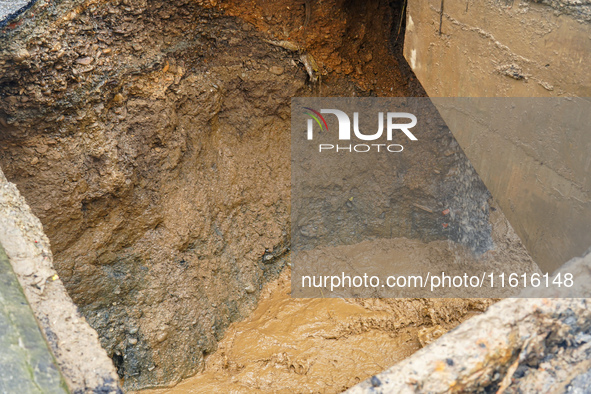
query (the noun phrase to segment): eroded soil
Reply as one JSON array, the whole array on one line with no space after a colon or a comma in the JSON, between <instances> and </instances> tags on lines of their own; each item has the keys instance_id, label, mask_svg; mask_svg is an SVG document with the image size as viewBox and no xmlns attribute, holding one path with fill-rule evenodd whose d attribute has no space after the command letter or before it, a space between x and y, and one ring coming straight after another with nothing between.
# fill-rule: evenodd
<instances>
[{"instance_id":1,"label":"eroded soil","mask_svg":"<svg viewBox=\"0 0 591 394\"><path fill-rule=\"evenodd\" d=\"M470 298L293 298L291 283L292 270L288 267L279 278L264 287L258 307L246 320L232 324L228 329L216 352L206 359L203 371L169 389L147 391L146 393L260 393L335 393L340 392L394 365L435 340L449 330L469 318L485 310L498 299ZM347 257L360 253L358 258L367 258L370 266L372 259L386 259L392 264L403 263L403 267L412 267L410 274L417 274L417 269L429 262L431 270L435 267L445 271L459 264L465 268L479 266L489 270L499 269L537 272L538 268L528 255L519 239L500 211L494 207L490 220L495 249L481 255L475 255L467 248L452 242L439 240L428 242L404 238L366 241L359 244L316 248L321 251L328 249L331 256L344 247Z\"/></svg>"},{"instance_id":2,"label":"eroded soil","mask_svg":"<svg viewBox=\"0 0 591 394\"><path fill-rule=\"evenodd\" d=\"M465 300L453 299L292 299L290 293L290 270L286 270L280 277L265 287L259 305L246 320L230 325L216 352L207 359L204 372L169 389L141 391L141 393L269 393L338 393L398 362L476 313L481 312L494 301L482 299Z\"/></svg>"},{"instance_id":3,"label":"eroded soil","mask_svg":"<svg viewBox=\"0 0 591 394\"><path fill-rule=\"evenodd\" d=\"M247 316L257 304L263 285L277 276L287 262L290 234L289 214L290 200L290 98L295 96L424 95L396 54L399 4L386 2L318 1L193 2L187 1L66 1L37 6L35 20L1 31L0 65L0 164L9 180L15 182L43 224L55 256L54 267L89 324L99 333L102 345L114 362L127 390L169 384L202 370L206 356L213 353L230 324ZM456 185L455 174L466 159L449 132L424 137L424 143L407 158L408 164L395 187L399 197L392 208L397 213L396 224L414 223L420 231L420 213L413 205L443 204L446 197L434 186L447 176ZM320 81L314 84L301 58L304 52L314 57ZM357 314L369 313L349 301L329 301L338 305L351 305ZM286 49L268 41L295 42L299 50ZM376 334L376 341L383 341L390 333ZM410 235L420 239L426 233L418 231ZM449 188L448 195L457 195L457 189ZM425 165L437 165L437 173ZM428 236L445 239L441 233Z\"/></svg>"}]
</instances>

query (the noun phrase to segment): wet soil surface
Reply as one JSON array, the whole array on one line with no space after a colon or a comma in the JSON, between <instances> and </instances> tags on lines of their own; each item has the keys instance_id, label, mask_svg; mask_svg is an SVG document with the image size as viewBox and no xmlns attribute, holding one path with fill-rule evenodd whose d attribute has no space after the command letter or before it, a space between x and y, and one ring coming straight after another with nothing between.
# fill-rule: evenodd
<instances>
[{"instance_id":1,"label":"wet soil surface","mask_svg":"<svg viewBox=\"0 0 591 394\"><path fill-rule=\"evenodd\" d=\"M56 271L87 321L99 333L101 344L115 364L127 390L169 384L203 370L205 357L213 353L231 323L247 317L256 305L264 285L277 277L287 262L290 234L290 98L296 96L420 96L425 94L396 54L399 4L382 1L236 1L220 4L214 1L66 1L32 7L36 17L0 31L0 164L9 180L15 182L40 220L51 242ZM399 213L396 224L415 223L418 211L411 204L430 205L444 199L432 186L461 170L467 161L449 132L427 139L409 159L408 175L396 187L400 197L393 208ZM486 190L476 178L473 183L486 203ZM311 55L317 66L310 71L311 60L302 61L302 55ZM420 239L425 234L419 231L410 236Z\"/></svg>"},{"instance_id":2,"label":"wet soil surface","mask_svg":"<svg viewBox=\"0 0 591 394\"><path fill-rule=\"evenodd\" d=\"M480 298L293 298L291 283L292 270L288 267L279 277L264 288L257 308L246 320L232 324L219 344L217 351L206 359L203 372L182 382L170 389L147 391L147 393L247 393L251 392L272 393L335 393L343 391L406 358L470 317L482 312L499 299ZM437 267L445 270L459 263L465 267L483 265L488 269L521 270L532 273L539 270L502 214L494 205L490 221L495 249L476 257L470 250L451 241L438 240L429 242L404 238L368 241L353 245L318 248L332 255L345 248L347 257L360 252L360 258L374 259L383 257L390 262L405 261L405 266L419 267L429 261L437 262ZM380 255L386 245L397 254ZM322 266L328 260L321 252Z\"/></svg>"},{"instance_id":3,"label":"wet soil surface","mask_svg":"<svg viewBox=\"0 0 591 394\"><path fill-rule=\"evenodd\" d=\"M50 240L56 270L81 312L100 336L101 343L117 367L126 389L165 384L200 371L205 356L213 352L230 322L246 317L256 304L261 287L282 269L289 244L290 165L289 160L289 109L291 97L313 95L370 95L379 93L404 96L413 94L389 51L390 4L377 2L373 12L384 11L384 31L373 29L380 35L357 33L373 20L367 11L363 20L342 2L312 2L307 42L300 33L306 12L301 1L272 2L282 19L260 20L270 4L262 1L254 5L238 2L215 6L214 2L162 1L66 1L33 7L34 19L28 17L0 31L0 146L0 164L9 180L15 182L41 221ZM291 39L300 49L296 51L268 43L286 38L264 29L268 25L274 29L286 26L294 31ZM316 58L320 82L314 84L300 57L305 52ZM335 45L367 45L360 73L353 74L356 52ZM333 29L338 40L316 41L327 34L322 29ZM379 68L384 79L377 80L369 67ZM274 258L263 265L263 256L272 251ZM439 147L424 148L434 154ZM335 15L331 9L343 6Z\"/></svg>"},{"instance_id":4,"label":"wet soil surface","mask_svg":"<svg viewBox=\"0 0 591 394\"><path fill-rule=\"evenodd\" d=\"M290 270L286 270L279 278L266 286L256 310L246 320L230 325L216 352L207 359L204 372L182 382L173 388L141 391L141 393L259 393L338 393L398 362L473 315L481 312L494 301L485 299L462 300L454 299L292 299L290 292Z\"/></svg>"}]
</instances>

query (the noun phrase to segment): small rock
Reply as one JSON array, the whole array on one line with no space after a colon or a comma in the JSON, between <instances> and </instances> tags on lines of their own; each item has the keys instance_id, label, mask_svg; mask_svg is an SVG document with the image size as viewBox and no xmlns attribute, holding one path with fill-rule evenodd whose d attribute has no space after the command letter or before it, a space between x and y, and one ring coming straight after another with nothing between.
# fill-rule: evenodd
<instances>
[{"instance_id":1,"label":"small rock","mask_svg":"<svg viewBox=\"0 0 591 394\"><path fill-rule=\"evenodd\" d=\"M32 165L34 165L38 163L39 161L40 160L36 157L33 157L30 163Z\"/></svg>"},{"instance_id":2,"label":"small rock","mask_svg":"<svg viewBox=\"0 0 591 394\"><path fill-rule=\"evenodd\" d=\"M269 70L272 74L279 75L283 74L284 70L282 67L276 66L271 66Z\"/></svg>"},{"instance_id":3,"label":"small rock","mask_svg":"<svg viewBox=\"0 0 591 394\"><path fill-rule=\"evenodd\" d=\"M164 332L159 333L156 338L156 341L159 343L163 342L168 337L168 333L166 331L162 331Z\"/></svg>"},{"instance_id":4,"label":"small rock","mask_svg":"<svg viewBox=\"0 0 591 394\"><path fill-rule=\"evenodd\" d=\"M134 345L136 345L138 341L137 340L136 338L129 338L128 340L129 344Z\"/></svg>"},{"instance_id":5,"label":"small rock","mask_svg":"<svg viewBox=\"0 0 591 394\"><path fill-rule=\"evenodd\" d=\"M245 289L246 293L251 294L255 292L255 289L253 285L250 284L245 287Z\"/></svg>"},{"instance_id":6,"label":"small rock","mask_svg":"<svg viewBox=\"0 0 591 394\"><path fill-rule=\"evenodd\" d=\"M76 60L77 63L83 65L88 65L93 62L93 58L89 57L81 57Z\"/></svg>"},{"instance_id":7,"label":"small rock","mask_svg":"<svg viewBox=\"0 0 591 394\"><path fill-rule=\"evenodd\" d=\"M14 60L19 63L20 63L29 58L30 57L30 53L24 48L20 48L15 52L14 56Z\"/></svg>"},{"instance_id":8,"label":"small rock","mask_svg":"<svg viewBox=\"0 0 591 394\"><path fill-rule=\"evenodd\" d=\"M135 51L141 51L143 49L142 45L138 43L134 43L132 46Z\"/></svg>"},{"instance_id":9,"label":"small rock","mask_svg":"<svg viewBox=\"0 0 591 394\"><path fill-rule=\"evenodd\" d=\"M266 263L270 263L273 259L274 258L273 254L269 253L269 254L264 255L263 261Z\"/></svg>"},{"instance_id":10,"label":"small rock","mask_svg":"<svg viewBox=\"0 0 591 394\"><path fill-rule=\"evenodd\" d=\"M111 48L106 48L102 50L103 55L104 54L108 54L111 53L112 49L111 51Z\"/></svg>"},{"instance_id":11,"label":"small rock","mask_svg":"<svg viewBox=\"0 0 591 394\"><path fill-rule=\"evenodd\" d=\"M374 375L371 379L371 383L373 387L377 387L381 386L381 382L379 378L378 377Z\"/></svg>"},{"instance_id":12,"label":"small rock","mask_svg":"<svg viewBox=\"0 0 591 394\"><path fill-rule=\"evenodd\" d=\"M120 93L118 93L114 96L113 101L113 102L118 103L122 102L124 99L123 95Z\"/></svg>"},{"instance_id":13,"label":"small rock","mask_svg":"<svg viewBox=\"0 0 591 394\"><path fill-rule=\"evenodd\" d=\"M132 335L137 333L138 332L138 328L136 327L132 327L129 329L129 333L132 334Z\"/></svg>"}]
</instances>

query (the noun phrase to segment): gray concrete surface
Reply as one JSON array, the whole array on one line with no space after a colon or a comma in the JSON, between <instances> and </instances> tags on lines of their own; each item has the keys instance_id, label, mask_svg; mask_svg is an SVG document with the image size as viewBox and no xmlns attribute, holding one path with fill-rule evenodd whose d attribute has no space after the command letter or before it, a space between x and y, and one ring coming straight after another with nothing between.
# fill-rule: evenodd
<instances>
[{"instance_id":1,"label":"gray concrete surface","mask_svg":"<svg viewBox=\"0 0 591 394\"><path fill-rule=\"evenodd\" d=\"M535 2L502 2L486 0L477 4L471 1L409 0L404 54L414 72L430 97L591 97L591 74L588 66L591 62L591 24L586 17L589 6L588 0L580 2L551 1ZM460 145L534 259L543 270L552 271L565 261L581 254L591 245L591 186L589 150L591 146L591 134L586 130L544 127L540 128L521 127L509 130L498 130L492 122L477 125L468 118L481 115L466 113L467 122L453 127L451 118L442 115Z\"/></svg>"},{"instance_id":2,"label":"gray concrete surface","mask_svg":"<svg viewBox=\"0 0 591 394\"><path fill-rule=\"evenodd\" d=\"M53 357L37 325L32 311L27 302L9 261L2 247L0 245L0 350L0 393L68 393L67 388Z\"/></svg>"},{"instance_id":3,"label":"gray concrete surface","mask_svg":"<svg viewBox=\"0 0 591 394\"><path fill-rule=\"evenodd\" d=\"M0 0L0 27L1 27L20 14L30 7L36 0Z\"/></svg>"},{"instance_id":4,"label":"gray concrete surface","mask_svg":"<svg viewBox=\"0 0 591 394\"><path fill-rule=\"evenodd\" d=\"M52 264L52 255L48 240L44 233L39 219L35 217L14 184L8 182L0 169L0 241L31 309L28 309L24 300L19 308L13 308L13 321L19 324L31 319L22 314L32 310L40 329L43 334L70 391L78 393L121 393L118 377L114 367L105 350L101 348L97 334L83 318L67 293ZM36 393L33 388L20 390L0 390L0 393ZM50 363L45 362L39 364L37 368L41 371L49 370ZM0 334L0 353L7 353L1 342L7 338ZM20 351L13 343L14 357L18 356ZM51 392L44 383L39 385L44 392ZM4 281L7 277L2 271L0 276ZM2 375L0 370L0 380L6 380Z\"/></svg>"}]
</instances>

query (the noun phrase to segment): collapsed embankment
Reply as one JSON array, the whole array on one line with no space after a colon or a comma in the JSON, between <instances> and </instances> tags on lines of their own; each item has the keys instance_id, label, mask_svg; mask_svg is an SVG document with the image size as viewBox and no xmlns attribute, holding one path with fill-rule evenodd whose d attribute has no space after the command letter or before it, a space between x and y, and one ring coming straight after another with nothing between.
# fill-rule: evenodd
<instances>
[{"instance_id":1,"label":"collapsed embankment","mask_svg":"<svg viewBox=\"0 0 591 394\"><path fill-rule=\"evenodd\" d=\"M284 266L289 234L289 101L292 96L316 94L368 95L377 87L392 94L408 94L387 47L372 51L378 39L389 36L372 37L356 12L366 7L329 3L315 8L305 34L318 37L311 46L327 49L324 29L339 25L330 53L317 55L323 84L312 84L299 52L268 43L280 39L275 32L261 33L261 24L300 31L307 13L303 6L283 15L292 25L274 19L232 18L231 12L189 2L113 2L63 2L52 5L37 3L34 17L2 33L0 122L0 163L8 178L19 186L50 238L55 258L55 267L76 304L101 337L101 342L115 363L128 388L171 382L200 370L204 356L212 352L230 322L245 316L256 304L262 284L274 277ZM351 41L367 53L359 62L341 46ZM370 4L364 13L385 11L383 18L392 17L387 5ZM435 158L442 147L425 145L425 154ZM334 18L323 19L333 6L340 10ZM371 58L382 52L391 61ZM452 144L452 136L444 136L443 143ZM238 14L250 9L235 5ZM261 259L270 251L273 259ZM267 12L261 6L253 12Z\"/></svg>"},{"instance_id":2,"label":"collapsed embankment","mask_svg":"<svg viewBox=\"0 0 591 394\"><path fill-rule=\"evenodd\" d=\"M398 45L400 4L340 1L314 2L230 2L221 6L184 1L63 1L56 4L38 3L19 23L2 31L0 38L0 163L8 179L16 183L43 224L52 246L55 269L116 366L126 389L168 384L203 369L205 356L213 352L230 323L248 315L255 307L264 284L278 275L287 262L289 246L290 167L289 158L289 106L291 97L317 95L365 96L378 95L422 96L420 87L391 50ZM422 166L402 165L394 192L397 224L411 229L410 236L429 241L448 238L419 206L444 206L458 196L457 191L467 186L458 171L467 167L466 159L448 130L426 137L409 161ZM485 214L489 215L489 193L474 173L467 180Z\"/></svg>"}]
</instances>

